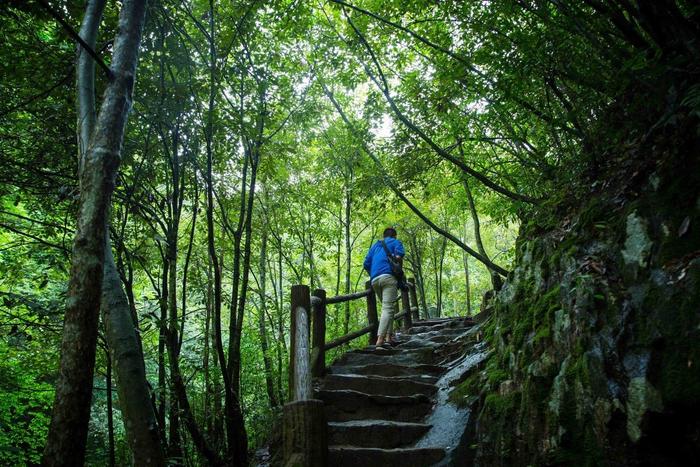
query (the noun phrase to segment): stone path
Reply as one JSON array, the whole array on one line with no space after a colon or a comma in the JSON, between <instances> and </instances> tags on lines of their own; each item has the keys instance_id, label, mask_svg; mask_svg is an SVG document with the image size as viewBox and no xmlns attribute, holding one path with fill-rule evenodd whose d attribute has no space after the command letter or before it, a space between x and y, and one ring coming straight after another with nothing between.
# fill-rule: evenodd
<instances>
[{"instance_id":1,"label":"stone path","mask_svg":"<svg viewBox=\"0 0 700 467\"><path fill-rule=\"evenodd\" d=\"M390 350L376 351L373 346L346 353L331 365L326 376L317 382L316 397L324 401L328 421L329 451L328 465L335 467L351 466L414 467L444 464L449 446L442 445L440 434L446 428L435 426L441 422L434 418L436 400L447 400L437 392L449 390L447 376L459 361L465 361L465 341L475 342L475 332L470 332L474 322L459 318L419 321L402 337L400 345ZM448 414L446 422L453 423Z\"/></svg>"}]
</instances>

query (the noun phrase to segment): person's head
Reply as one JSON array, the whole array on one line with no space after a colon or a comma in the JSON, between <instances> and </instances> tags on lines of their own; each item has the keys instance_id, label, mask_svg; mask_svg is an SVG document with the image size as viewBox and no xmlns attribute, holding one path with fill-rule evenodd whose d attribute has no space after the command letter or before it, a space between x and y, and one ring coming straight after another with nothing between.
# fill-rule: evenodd
<instances>
[{"instance_id":1,"label":"person's head","mask_svg":"<svg viewBox=\"0 0 700 467\"><path fill-rule=\"evenodd\" d=\"M389 237L395 238L397 237L397 233L396 229L392 227L389 227L384 230L383 235L384 238Z\"/></svg>"}]
</instances>

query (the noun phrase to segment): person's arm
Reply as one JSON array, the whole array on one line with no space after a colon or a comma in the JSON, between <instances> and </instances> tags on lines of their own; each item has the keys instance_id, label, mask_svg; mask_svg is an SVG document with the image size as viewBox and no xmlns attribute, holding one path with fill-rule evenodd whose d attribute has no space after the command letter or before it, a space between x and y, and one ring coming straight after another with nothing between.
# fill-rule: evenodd
<instances>
[{"instance_id":1,"label":"person's arm","mask_svg":"<svg viewBox=\"0 0 700 467\"><path fill-rule=\"evenodd\" d=\"M405 255L405 250L403 245L401 241L397 239L396 242L394 249L394 254L397 259L401 264Z\"/></svg>"},{"instance_id":2,"label":"person's arm","mask_svg":"<svg viewBox=\"0 0 700 467\"><path fill-rule=\"evenodd\" d=\"M366 256L363 263L363 268L369 273L370 273L372 261L372 247L370 247Z\"/></svg>"}]
</instances>

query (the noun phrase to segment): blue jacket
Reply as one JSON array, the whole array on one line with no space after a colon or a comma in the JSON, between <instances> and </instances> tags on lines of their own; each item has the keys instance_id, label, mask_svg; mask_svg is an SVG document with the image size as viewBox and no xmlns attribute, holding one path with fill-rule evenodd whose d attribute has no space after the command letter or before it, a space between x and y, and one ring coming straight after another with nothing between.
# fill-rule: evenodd
<instances>
[{"instance_id":1,"label":"blue jacket","mask_svg":"<svg viewBox=\"0 0 700 467\"><path fill-rule=\"evenodd\" d=\"M392 274L391 267L388 261L386 253L380 241L376 241L370 248L364 260L363 266L370 274L370 279L372 280L378 276L384 274ZM397 239L390 237L385 237L384 241L389 251L394 255L402 257L405 255L404 245Z\"/></svg>"}]
</instances>

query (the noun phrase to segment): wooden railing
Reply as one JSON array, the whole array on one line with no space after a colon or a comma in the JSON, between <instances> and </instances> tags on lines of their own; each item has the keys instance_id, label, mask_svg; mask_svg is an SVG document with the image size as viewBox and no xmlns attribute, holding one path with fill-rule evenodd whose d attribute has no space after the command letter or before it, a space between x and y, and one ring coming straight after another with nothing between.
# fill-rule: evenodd
<instances>
[{"instance_id":1,"label":"wooden railing","mask_svg":"<svg viewBox=\"0 0 700 467\"><path fill-rule=\"evenodd\" d=\"M290 293L291 311L289 382L290 402L284 406L283 444L285 464L316 466L325 465L327 446L325 431L325 420L322 401L313 399L312 378L322 376L325 372L325 352L369 333L369 345L376 344L379 323L376 297L369 281L365 285L365 290L355 293L327 298L325 289L315 289L311 295L308 285L293 285ZM327 305L342 303L363 298L366 300L366 309L367 325L328 342L325 341ZM405 329L409 328L414 320L419 318L416 289L414 279L408 279L408 290L401 290L401 312L394 316L393 320L401 320ZM311 335L311 346L309 351L309 339Z\"/></svg>"},{"instance_id":2,"label":"wooden railing","mask_svg":"<svg viewBox=\"0 0 700 467\"><path fill-rule=\"evenodd\" d=\"M312 328L310 329L311 335L311 348L310 357L311 377L321 377L325 371L325 353L329 350L350 342L364 335L369 334L368 342L371 346L376 343L379 320L377 300L369 280L365 285L365 289L354 293L327 298L325 289L315 289L312 294L308 295L308 286L293 286L291 297L292 320L291 339L292 356L296 356L297 330L297 324L296 311L301 307L307 310L310 303ZM365 298L367 324L361 328L350 332L333 340L326 342L326 320L327 304L337 304ZM401 312L394 315L393 319L401 321L405 329L409 328L414 320L418 319L419 310L417 304L417 297L414 279L408 279L408 290L400 290ZM296 382L297 375L294 370L296 364L293 358L290 362L290 389ZM300 379L307 375L298 375Z\"/></svg>"}]
</instances>

